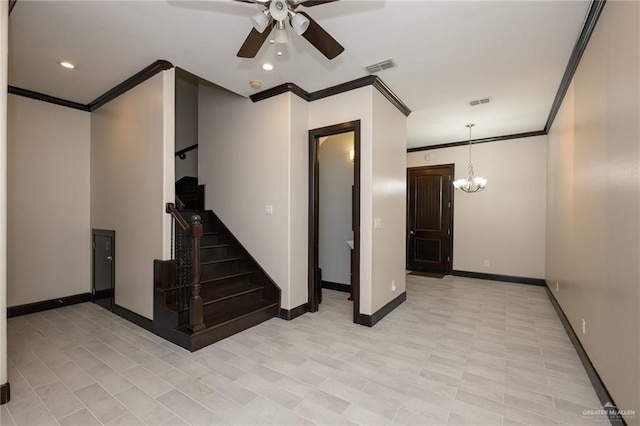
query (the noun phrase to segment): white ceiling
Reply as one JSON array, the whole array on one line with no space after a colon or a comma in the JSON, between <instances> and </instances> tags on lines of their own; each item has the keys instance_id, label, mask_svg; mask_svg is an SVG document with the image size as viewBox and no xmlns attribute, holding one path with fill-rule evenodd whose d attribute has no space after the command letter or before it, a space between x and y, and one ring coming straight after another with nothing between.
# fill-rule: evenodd
<instances>
[{"instance_id":1,"label":"white ceiling","mask_svg":"<svg viewBox=\"0 0 640 426\"><path fill-rule=\"evenodd\" d=\"M303 9L345 47L345 52L332 61L328 60L303 39L290 31L290 41L283 57L276 57L274 46L266 43L254 59L242 59L235 56L251 27L249 19L260 6L228 0L209 1L163 0L131 1L45 1L19 0L10 17L9 85L86 104L156 60L162 59L241 95L248 96L257 92L249 87L249 80L260 80L265 89L290 81L311 92L365 76L364 66L390 58L397 62L398 67L380 72L378 76L396 93L413 112L408 119L408 148L464 140L469 136L464 124L475 122L473 139L540 130L544 127L554 98L589 5L589 0L554 1L461 1L346 0ZM474 107L469 106L469 101L491 96L492 103ZM69 72L58 65L59 60L69 60L78 66ZM272 72L263 71L259 66L266 61L274 63L276 68Z\"/></svg>"}]
</instances>

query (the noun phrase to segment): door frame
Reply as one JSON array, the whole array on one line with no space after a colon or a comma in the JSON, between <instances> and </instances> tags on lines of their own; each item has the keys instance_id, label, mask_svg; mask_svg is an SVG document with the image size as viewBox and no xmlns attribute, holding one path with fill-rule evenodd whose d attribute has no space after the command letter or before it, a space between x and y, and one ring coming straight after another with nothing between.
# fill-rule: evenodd
<instances>
[{"instance_id":1,"label":"door frame","mask_svg":"<svg viewBox=\"0 0 640 426\"><path fill-rule=\"evenodd\" d=\"M454 250L453 244L454 240L454 206L455 190L453 186L453 180L455 177L455 164L451 163L447 164L442 164L407 168L407 200L406 241L406 267L409 269L410 228L410 216L412 212L410 210L410 187L409 176L411 171L417 171L441 168L448 168L450 171L451 180L448 185L450 193L450 202L451 206L449 210L449 220L451 232L449 236L450 259L448 266L447 274L451 274L453 270L453 264L454 258L453 254Z\"/></svg>"},{"instance_id":2,"label":"door frame","mask_svg":"<svg viewBox=\"0 0 640 426\"><path fill-rule=\"evenodd\" d=\"M309 130L309 229L308 256L308 312L316 312L319 308L318 290L322 287L318 272L319 258L319 162L319 138L349 132L354 132L354 182L353 186L355 202L352 203L352 210L354 241L352 272L353 308L353 319L356 324L360 311L360 220L360 179L361 125L360 119L329 126Z\"/></svg>"},{"instance_id":3,"label":"door frame","mask_svg":"<svg viewBox=\"0 0 640 426\"><path fill-rule=\"evenodd\" d=\"M111 248L112 252L111 271L111 287L113 290L113 297L111 309L113 312L113 308L115 305L115 279L116 247L115 230L92 229L92 278L91 297L91 301L95 303L95 284L96 280L95 271L95 237L98 236L110 237L112 245Z\"/></svg>"}]
</instances>

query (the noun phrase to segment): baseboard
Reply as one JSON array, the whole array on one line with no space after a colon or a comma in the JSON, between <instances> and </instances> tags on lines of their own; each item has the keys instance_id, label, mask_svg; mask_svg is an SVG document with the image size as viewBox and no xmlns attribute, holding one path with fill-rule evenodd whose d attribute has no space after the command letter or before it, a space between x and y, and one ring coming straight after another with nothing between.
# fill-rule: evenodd
<instances>
[{"instance_id":1,"label":"baseboard","mask_svg":"<svg viewBox=\"0 0 640 426\"><path fill-rule=\"evenodd\" d=\"M371 315L363 314L358 314L358 317L356 319L356 323L370 327L372 327L378 322L401 304L407 299L406 292L403 292L380 309Z\"/></svg>"},{"instance_id":2,"label":"baseboard","mask_svg":"<svg viewBox=\"0 0 640 426\"><path fill-rule=\"evenodd\" d=\"M450 275L472 278L515 283L533 285L542 286L546 286L545 279L523 277L506 275L495 274L491 274L467 271L452 270Z\"/></svg>"},{"instance_id":3,"label":"baseboard","mask_svg":"<svg viewBox=\"0 0 640 426\"><path fill-rule=\"evenodd\" d=\"M343 292L350 293L351 290L350 285L346 284L331 282L325 281L321 281L321 284L322 288L339 291Z\"/></svg>"},{"instance_id":4,"label":"baseboard","mask_svg":"<svg viewBox=\"0 0 640 426\"><path fill-rule=\"evenodd\" d=\"M57 308L91 301L91 293L82 293L75 295L67 296L59 298L42 301L26 304L11 307L7 307L7 318L30 314Z\"/></svg>"},{"instance_id":5,"label":"baseboard","mask_svg":"<svg viewBox=\"0 0 640 426\"><path fill-rule=\"evenodd\" d=\"M308 311L308 303L304 304L290 310L285 309L280 307L279 318L289 321L294 319L302 315Z\"/></svg>"},{"instance_id":6,"label":"baseboard","mask_svg":"<svg viewBox=\"0 0 640 426\"><path fill-rule=\"evenodd\" d=\"M546 293L558 316L585 369L595 391L602 405L602 409L606 410L608 418L612 425L626 425L625 421L617 412L617 407L606 387L596 370L564 312L547 283L545 282Z\"/></svg>"},{"instance_id":7,"label":"baseboard","mask_svg":"<svg viewBox=\"0 0 640 426\"><path fill-rule=\"evenodd\" d=\"M136 313L118 305L114 303L113 308L113 313L141 327L149 331L153 332L153 321Z\"/></svg>"},{"instance_id":8,"label":"baseboard","mask_svg":"<svg viewBox=\"0 0 640 426\"><path fill-rule=\"evenodd\" d=\"M0 405L7 404L10 400L10 385L8 382L1 385L0 386Z\"/></svg>"}]
</instances>

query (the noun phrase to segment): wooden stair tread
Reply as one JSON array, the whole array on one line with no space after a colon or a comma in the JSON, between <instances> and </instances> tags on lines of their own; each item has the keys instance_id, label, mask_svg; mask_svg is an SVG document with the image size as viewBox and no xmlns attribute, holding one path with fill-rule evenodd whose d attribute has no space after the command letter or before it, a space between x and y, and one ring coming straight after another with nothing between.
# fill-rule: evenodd
<instances>
[{"instance_id":1,"label":"wooden stair tread","mask_svg":"<svg viewBox=\"0 0 640 426\"><path fill-rule=\"evenodd\" d=\"M212 304L224 300L254 292L262 291L263 287L258 285L247 282L240 284L235 283L230 285L208 286L201 288L201 295L204 301L203 305Z\"/></svg>"},{"instance_id":2,"label":"wooden stair tread","mask_svg":"<svg viewBox=\"0 0 640 426\"><path fill-rule=\"evenodd\" d=\"M223 280L237 277L246 276L250 275L253 272L250 270L243 270L235 272L225 274L211 278L210 278L206 280L201 280L200 284L203 285Z\"/></svg>"},{"instance_id":3,"label":"wooden stair tread","mask_svg":"<svg viewBox=\"0 0 640 426\"><path fill-rule=\"evenodd\" d=\"M206 333L213 328L221 327L234 321L238 321L253 314L279 306L279 302L265 300L261 300L247 305L233 312L226 312L224 311L209 315L204 318L205 329L201 331L194 333L186 326L177 327L177 330L190 335L194 335Z\"/></svg>"},{"instance_id":4,"label":"wooden stair tread","mask_svg":"<svg viewBox=\"0 0 640 426\"><path fill-rule=\"evenodd\" d=\"M179 292L179 288L173 281L175 272L172 268L188 267L190 262L183 262L183 266L165 264L154 271L154 282L157 286L154 292L154 333L171 341L186 349L194 351L277 316L280 308L280 290L249 254L233 234L213 212L200 210L192 203L178 213L190 224L192 215L200 216L204 231L200 243L200 292L204 317L202 318L205 328L195 333L189 331L189 307L178 305L177 300L182 300L184 294ZM191 241L184 243L182 239L188 237L182 232L176 229L176 242L183 244L180 249L175 248L181 259L191 250ZM190 292L191 288L187 286L185 290Z\"/></svg>"},{"instance_id":5,"label":"wooden stair tread","mask_svg":"<svg viewBox=\"0 0 640 426\"><path fill-rule=\"evenodd\" d=\"M202 261L201 260L200 265L206 265L220 263L235 261L244 259L244 257L240 256L225 256L217 259L206 261Z\"/></svg>"},{"instance_id":6,"label":"wooden stair tread","mask_svg":"<svg viewBox=\"0 0 640 426\"><path fill-rule=\"evenodd\" d=\"M232 312L227 312L223 311L208 315L204 319L205 326L209 328L221 326L229 322L240 319L245 316L252 314L256 312L271 308L279 305L279 302L264 300L260 300L249 304L248 304Z\"/></svg>"}]
</instances>

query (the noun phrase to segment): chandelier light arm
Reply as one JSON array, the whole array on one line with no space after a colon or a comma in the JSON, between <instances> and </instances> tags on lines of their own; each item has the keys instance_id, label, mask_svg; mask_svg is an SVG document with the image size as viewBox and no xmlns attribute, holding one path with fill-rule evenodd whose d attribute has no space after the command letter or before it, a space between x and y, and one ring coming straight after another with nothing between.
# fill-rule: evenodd
<instances>
[{"instance_id":1,"label":"chandelier light arm","mask_svg":"<svg viewBox=\"0 0 640 426\"><path fill-rule=\"evenodd\" d=\"M468 173L466 179L460 179L453 182L454 187L468 193L472 193L481 191L486 188L487 180L481 177L475 177L472 161L471 152L472 146L471 129L475 125L471 123L465 126L469 128L469 156Z\"/></svg>"}]
</instances>

